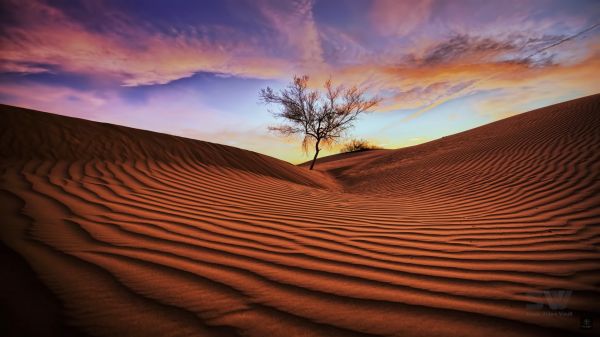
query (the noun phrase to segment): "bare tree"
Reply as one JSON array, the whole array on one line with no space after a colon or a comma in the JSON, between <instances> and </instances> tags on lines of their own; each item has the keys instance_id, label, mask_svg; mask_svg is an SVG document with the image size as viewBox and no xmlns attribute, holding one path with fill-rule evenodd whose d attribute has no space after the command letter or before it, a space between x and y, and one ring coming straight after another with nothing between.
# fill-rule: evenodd
<instances>
[{"instance_id":1,"label":"bare tree","mask_svg":"<svg viewBox=\"0 0 600 337\"><path fill-rule=\"evenodd\" d=\"M294 76L293 81L286 88L276 92L270 87L260 90L260 98L265 103L274 103L281 106L281 110L273 113L275 117L285 119L285 124L269 127L270 130L285 136L299 134L303 136L302 147L305 152L314 144L315 153L310 167L311 171L322 147L330 145L344 135L347 130L351 127L361 113L367 112L378 104L381 100L377 97L365 99L365 89L360 89L356 86L347 88L342 85L333 87L331 79L325 82L323 91L308 89L309 76L303 76Z\"/></svg>"}]
</instances>

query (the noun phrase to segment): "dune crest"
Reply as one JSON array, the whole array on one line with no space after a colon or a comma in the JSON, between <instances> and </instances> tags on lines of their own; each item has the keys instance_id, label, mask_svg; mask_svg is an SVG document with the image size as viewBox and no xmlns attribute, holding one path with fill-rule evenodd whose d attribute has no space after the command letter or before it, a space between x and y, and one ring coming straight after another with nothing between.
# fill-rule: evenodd
<instances>
[{"instance_id":1,"label":"dune crest","mask_svg":"<svg viewBox=\"0 0 600 337\"><path fill-rule=\"evenodd\" d=\"M2 188L0 196L3 217L2 242L26 261L41 281L61 303L59 316L72 328L93 336L542 336L591 335L598 332L600 293L600 150L600 94L532 111L429 143L399 150L367 152L319 160L316 173L263 155L231 147L118 126L53 115L4 105L0 106L2 121ZM531 296L552 288L572 291L567 308L572 316L556 317L531 307ZM598 318L592 331L579 330L582 313Z\"/></svg>"}]
</instances>

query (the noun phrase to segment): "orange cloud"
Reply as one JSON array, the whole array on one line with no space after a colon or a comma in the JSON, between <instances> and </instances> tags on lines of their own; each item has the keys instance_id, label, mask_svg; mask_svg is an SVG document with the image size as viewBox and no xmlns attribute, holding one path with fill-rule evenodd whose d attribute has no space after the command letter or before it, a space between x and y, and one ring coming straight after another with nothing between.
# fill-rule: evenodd
<instances>
[{"instance_id":1,"label":"orange cloud","mask_svg":"<svg viewBox=\"0 0 600 337\"><path fill-rule=\"evenodd\" d=\"M394 64L361 64L340 70L336 75L338 81L354 83L369 83L375 92L384 93L386 98L378 111L417 110L409 117L413 118L446 102L475 93L502 89L506 100L503 105L514 113L521 112L518 105L513 103L510 92L517 96L523 96L521 91L525 90L531 93L530 102L537 93L544 97L550 96L547 92L552 91L556 98L564 97L563 93L577 92L579 96L600 92L600 84L597 80L600 55L600 37L596 36L576 41L566 40L563 46L558 47L558 54L543 54L534 58L527 58L532 53L531 42L536 46L565 40L560 36L543 36L544 43L538 43L541 39L523 37L524 42L468 36L463 36L434 44L427 48L416 48L415 52L406 52L409 56ZM568 98L578 97L572 93ZM505 116L507 112L503 112L499 116Z\"/></svg>"}]
</instances>

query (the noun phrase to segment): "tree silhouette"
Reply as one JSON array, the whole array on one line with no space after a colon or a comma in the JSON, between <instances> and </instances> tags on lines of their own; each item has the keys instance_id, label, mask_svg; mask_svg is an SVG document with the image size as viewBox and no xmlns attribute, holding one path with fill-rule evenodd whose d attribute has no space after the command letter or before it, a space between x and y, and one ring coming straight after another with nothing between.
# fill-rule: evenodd
<instances>
[{"instance_id":1,"label":"tree silhouette","mask_svg":"<svg viewBox=\"0 0 600 337\"><path fill-rule=\"evenodd\" d=\"M315 153L309 169L312 170L322 146L330 145L343 136L346 131L351 128L360 114L368 111L379 103L381 99L377 97L366 99L365 94L365 89L360 89L356 86L346 88L342 85L333 87L331 79L325 82L323 91L308 89L309 76L294 76L293 80L286 88L276 92L270 87L260 90L260 98L265 104L273 103L281 106L281 110L273 113L276 118L280 118L286 120L283 124L269 127L270 130L285 136L299 134L303 136L302 147L305 152L314 144Z\"/></svg>"}]
</instances>

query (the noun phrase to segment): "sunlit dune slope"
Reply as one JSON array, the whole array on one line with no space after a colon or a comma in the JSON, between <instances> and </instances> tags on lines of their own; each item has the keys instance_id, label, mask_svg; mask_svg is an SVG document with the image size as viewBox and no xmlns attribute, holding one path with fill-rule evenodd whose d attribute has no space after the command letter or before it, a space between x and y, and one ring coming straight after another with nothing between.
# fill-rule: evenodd
<instances>
[{"instance_id":1,"label":"sunlit dune slope","mask_svg":"<svg viewBox=\"0 0 600 337\"><path fill-rule=\"evenodd\" d=\"M61 335L63 327L94 336L560 336L598 334L600 291L600 176L600 132L600 94L529 112L443 139L405 149L367 152L322 159L313 172L266 156L220 145L2 106L2 190L0 194L2 243L24 259L38 278L12 288L12 304L32 288L45 287L55 303L43 307L50 312L20 310L12 321L13 326L42 320L51 326L46 335ZM527 305L542 291L553 289L572 290L560 317L546 305L540 310ZM579 330L581 315L596 317L594 330ZM22 271L14 278L34 278ZM51 316L61 324L47 323Z\"/></svg>"}]
</instances>

